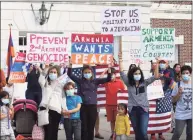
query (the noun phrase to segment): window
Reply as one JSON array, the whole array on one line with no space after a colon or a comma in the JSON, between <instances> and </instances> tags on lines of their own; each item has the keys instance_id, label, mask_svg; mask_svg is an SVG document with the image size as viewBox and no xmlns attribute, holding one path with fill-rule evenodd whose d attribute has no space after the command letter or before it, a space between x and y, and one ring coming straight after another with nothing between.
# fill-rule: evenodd
<instances>
[{"instance_id":1,"label":"window","mask_svg":"<svg viewBox=\"0 0 193 140\"><path fill-rule=\"evenodd\" d=\"M26 46L27 44L27 37L25 36L20 36L19 39L19 46Z\"/></svg>"}]
</instances>

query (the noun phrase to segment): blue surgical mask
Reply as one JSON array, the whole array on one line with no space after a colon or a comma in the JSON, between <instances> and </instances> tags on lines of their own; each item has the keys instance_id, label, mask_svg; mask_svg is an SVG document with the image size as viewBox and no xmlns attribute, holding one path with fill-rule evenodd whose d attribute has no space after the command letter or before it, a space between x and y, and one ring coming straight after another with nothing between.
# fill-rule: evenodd
<instances>
[{"instance_id":1,"label":"blue surgical mask","mask_svg":"<svg viewBox=\"0 0 193 140\"><path fill-rule=\"evenodd\" d=\"M53 81L57 79L57 74L54 73L50 73L49 76L49 78Z\"/></svg>"},{"instance_id":2,"label":"blue surgical mask","mask_svg":"<svg viewBox=\"0 0 193 140\"><path fill-rule=\"evenodd\" d=\"M91 73L87 73L85 75L84 73L84 77L87 79L90 79L92 75Z\"/></svg>"},{"instance_id":3,"label":"blue surgical mask","mask_svg":"<svg viewBox=\"0 0 193 140\"><path fill-rule=\"evenodd\" d=\"M66 90L67 97L68 96L74 96L75 90L73 89L69 89L71 90Z\"/></svg>"},{"instance_id":4,"label":"blue surgical mask","mask_svg":"<svg viewBox=\"0 0 193 140\"><path fill-rule=\"evenodd\" d=\"M7 105L8 104L10 103L9 99L2 99L3 104Z\"/></svg>"},{"instance_id":5,"label":"blue surgical mask","mask_svg":"<svg viewBox=\"0 0 193 140\"><path fill-rule=\"evenodd\" d=\"M139 81L141 79L141 75L134 75L134 79L135 81Z\"/></svg>"},{"instance_id":6,"label":"blue surgical mask","mask_svg":"<svg viewBox=\"0 0 193 140\"><path fill-rule=\"evenodd\" d=\"M159 64L160 69L165 69L166 68L166 64L162 63Z\"/></svg>"},{"instance_id":7,"label":"blue surgical mask","mask_svg":"<svg viewBox=\"0 0 193 140\"><path fill-rule=\"evenodd\" d=\"M189 81L190 80L190 76L188 74L184 74L183 73L182 78L184 81Z\"/></svg>"}]
</instances>

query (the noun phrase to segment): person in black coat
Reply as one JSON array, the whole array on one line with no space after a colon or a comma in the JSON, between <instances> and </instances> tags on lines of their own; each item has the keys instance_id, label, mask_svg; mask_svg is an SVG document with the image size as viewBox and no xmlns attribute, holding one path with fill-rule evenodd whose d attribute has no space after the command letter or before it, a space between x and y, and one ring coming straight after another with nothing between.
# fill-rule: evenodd
<instances>
[{"instance_id":1,"label":"person in black coat","mask_svg":"<svg viewBox=\"0 0 193 140\"><path fill-rule=\"evenodd\" d=\"M38 81L40 74L37 68L38 68L37 65L38 64L33 65L31 64L26 78L26 82L28 82L27 86L26 95L25 95L27 100L28 99L35 101L38 105L38 107L42 99L42 90Z\"/></svg>"}]
</instances>

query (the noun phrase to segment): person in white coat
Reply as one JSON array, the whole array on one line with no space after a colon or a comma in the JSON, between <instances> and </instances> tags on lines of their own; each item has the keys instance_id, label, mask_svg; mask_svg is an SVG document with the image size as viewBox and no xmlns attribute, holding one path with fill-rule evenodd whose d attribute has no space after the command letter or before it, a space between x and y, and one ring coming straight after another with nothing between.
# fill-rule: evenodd
<instances>
[{"instance_id":1,"label":"person in white coat","mask_svg":"<svg viewBox=\"0 0 193 140\"><path fill-rule=\"evenodd\" d=\"M42 100L40 104L40 110L45 110L47 106L49 110L49 124L44 126L45 136L45 140L57 140L58 138L58 131L59 123L61 118L62 110L67 110L66 103L66 99L63 88L64 88L64 86L67 82L71 81L67 74L60 76L60 70L59 66L50 66L50 68L47 64L46 67L44 71L43 71L39 68L40 73L39 82L42 89Z\"/></svg>"}]
</instances>

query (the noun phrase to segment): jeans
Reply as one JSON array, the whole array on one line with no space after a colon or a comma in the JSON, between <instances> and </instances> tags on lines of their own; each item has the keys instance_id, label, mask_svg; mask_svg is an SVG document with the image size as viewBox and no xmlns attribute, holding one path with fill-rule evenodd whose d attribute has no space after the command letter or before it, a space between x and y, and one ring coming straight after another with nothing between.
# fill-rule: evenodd
<instances>
[{"instance_id":1,"label":"jeans","mask_svg":"<svg viewBox=\"0 0 193 140\"><path fill-rule=\"evenodd\" d=\"M83 104L80 110L81 124L82 124L81 127L82 128L81 131L81 140L94 140L94 130L97 117L97 105L85 105Z\"/></svg>"},{"instance_id":2,"label":"jeans","mask_svg":"<svg viewBox=\"0 0 193 140\"><path fill-rule=\"evenodd\" d=\"M64 117L62 116L60 120L60 124L63 124L64 122Z\"/></svg>"},{"instance_id":3,"label":"jeans","mask_svg":"<svg viewBox=\"0 0 193 140\"><path fill-rule=\"evenodd\" d=\"M186 140L192 140L192 119L184 120L177 120L176 118L175 123L175 128L174 133L172 137L172 140L179 140L183 132L185 125L187 125L186 130Z\"/></svg>"},{"instance_id":4,"label":"jeans","mask_svg":"<svg viewBox=\"0 0 193 140\"><path fill-rule=\"evenodd\" d=\"M128 140L128 136L126 135L117 135L116 138L116 140Z\"/></svg>"},{"instance_id":5,"label":"jeans","mask_svg":"<svg viewBox=\"0 0 193 140\"><path fill-rule=\"evenodd\" d=\"M28 99L35 101L39 107L40 102L41 104L42 96L42 92L33 92L28 90L27 89L25 95L27 100Z\"/></svg>"},{"instance_id":6,"label":"jeans","mask_svg":"<svg viewBox=\"0 0 193 140\"><path fill-rule=\"evenodd\" d=\"M74 136L74 140L81 140L81 121L78 119L70 120L72 119L66 119L65 117L64 122L64 127L66 135L66 140L73 140L73 134Z\"/></svg>"},{"instance_id":7,"label":"jeans","mask_svg":"<svg viewBox=\"0 0 193 140\"><path fill-rule=\"evenodd\" d=\"M149 113L144 111L142 107L136 106L138 107L133 107L131 112L129 114L133 129L134 129L135 135L135 140L148 140L147 129L148 129Z\"/></svg>"}]
</instances>

